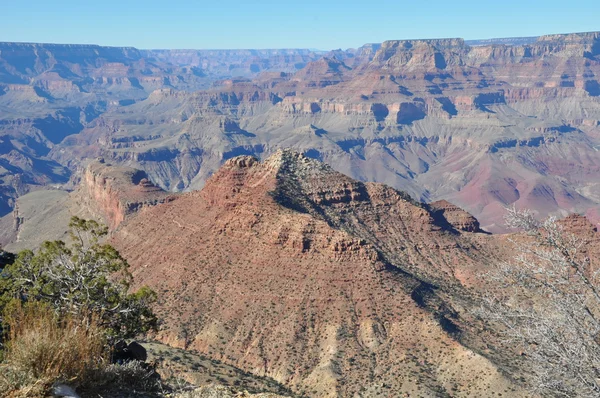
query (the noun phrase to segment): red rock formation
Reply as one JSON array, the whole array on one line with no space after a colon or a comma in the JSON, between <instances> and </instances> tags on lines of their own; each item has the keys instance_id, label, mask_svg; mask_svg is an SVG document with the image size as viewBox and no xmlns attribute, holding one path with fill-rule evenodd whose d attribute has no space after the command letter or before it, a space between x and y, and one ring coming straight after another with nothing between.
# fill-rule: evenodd
<instances>
[{"instance_id":1,"label":"red rock formation","mask_svg":"<svg viewBox=\"0 0 600 398\"><path fill-rule=\"evenodd\" d=\"M127 216L152 206L172 200L173 196L151 183L146 177L145 173L139 170L123 167L117 167L106 164L102 161L91 162L84 172L76 197L86 209L104 221L111 230L117 229Z\"/></svg>"},{"instance_id":2,"label":"red rock formation","mask_svg":"<svg viewBox=\"0 0 600 398\"><path fill-rule=\"evenodd\" d=\"M379 184L362 184L298 153L283 151L260 163L248 155L228 160L200 192L185 193L173 201L152 208L127 221L112 241L131 263L136 285L149 285L159 293L158 311L165 323L157 337L167 343L196 350L256 373L271 376L305 394L324 397L351 396L359 391L371 397L455 390L468 395L485 395L491 390L504 389L510 384L488 360L460 344L451 334L459 320L433 291L438 284L460 290L477 261L486 261L467 236L450 234L425 207L413 201L405 194ZM446 363L458 363L466 370L452 373ZM411 373L421 378L418 385Z\"/></svg>"}]
</instances>

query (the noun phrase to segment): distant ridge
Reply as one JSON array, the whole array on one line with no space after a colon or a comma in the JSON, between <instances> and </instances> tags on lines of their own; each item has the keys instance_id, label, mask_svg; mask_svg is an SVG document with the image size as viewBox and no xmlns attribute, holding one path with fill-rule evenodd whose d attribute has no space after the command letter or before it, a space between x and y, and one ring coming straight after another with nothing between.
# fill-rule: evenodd
<instances>
[{"instance_id":1,"label":"distant ridge","mask_svg":"<svg viewBox=\"0 0 600 398\"><path fill-rule=\"evenodd\" d=\"M143 50L110 47L0 43L0 218L17 209L16 200L35 189L72 183L71 176L91 158L102 157L110 163L144 169L150 180L168 192L197 190L227 159L239 155L267 156L279 148L293 148L306 153L357 179L383 182L408 192L414 197L427 202L445 199L470 211L490 232L502 232L502 210L509 204L536 208L541 216L559 211L586 213L600 222L600 198L596 180L600 165L596 147L600 149L600 31L480 40L447 39L393 40L325 53L302 50ZM10 228L21 225L10 219Z\"/></svg>"},{"instance_id":2,"label":"distant ridge","mask_svg":"<svg viewBox=\"0 0 600 398\"><path fill-rule=\"evenodd\" d=\"M531 44L537 41L540 36L534 36L532 37L523 37L501 38L482 39L472 40L465 40L465 44L472 46L482 46L499 44L510 45L524 45Z\"/></svg>"}]
</instances>

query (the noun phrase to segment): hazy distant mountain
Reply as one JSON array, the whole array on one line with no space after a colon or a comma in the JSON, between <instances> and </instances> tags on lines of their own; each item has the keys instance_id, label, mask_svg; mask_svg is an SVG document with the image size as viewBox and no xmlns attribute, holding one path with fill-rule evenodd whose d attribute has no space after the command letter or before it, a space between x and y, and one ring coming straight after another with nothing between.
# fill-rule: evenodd
<instances>
[{"instance_id":1,"label":"hazy distant mountain","mask_svg":"<svg viewBox=\"0 0 600 398\"><path fill-rule=\"evenodd\" d=\"M30 191L48 186L64 185L68 182L75 165L70 161L63 165L49 158L49 152L68 136L75 135L98 122L99 115L146 99L154 91L160 89L191 91L210 88L216 80L238 76L253 77L264 71L291 72L301 69L309 62L319 58L321 54L306 50L209 50L205 51L169 50L140 51L134 48L105 47L93 45L74 45L19 43L0 43L0 216L7 214L14 207L16 198Z\"/></svg>"},{"instance_id":2,"label":"hazy distant mountain","mask_svg":"<svg viewBox=\"0 0 600 398\"><path fill-rule=\"evenodd\" d=\"M471 40L467 40L464 42L468 45L473 46L500 45L502 44L505 45L517 46L524 45L533 44L538 38L537 36L533 37L525 37L503 38L481 39Z\"/></svg>"}]
</instances>

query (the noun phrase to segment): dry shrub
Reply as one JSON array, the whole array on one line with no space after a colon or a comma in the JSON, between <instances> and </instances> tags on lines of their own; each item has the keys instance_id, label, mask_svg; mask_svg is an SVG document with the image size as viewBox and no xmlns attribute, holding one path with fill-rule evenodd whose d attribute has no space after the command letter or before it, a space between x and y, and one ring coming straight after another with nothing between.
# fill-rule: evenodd
<instances>
[{"instance_id":1,"label":"dry shrub","mask_svg":"<svg viewBox=\"0 0 600 398\"><path fill-rule=\"evenodd\" d=\"M94 374L106 366L108 355L104 331L99 325L97 317L91 316L73 316L69 315L58 317L48 305L37 303L29 303L24 305L18 304L8 313L5 319L8 328L7 341L5 346L4 361L0 370L0 391L8 391L5 396L34 396L47 393L53 383L60 381L75 386L83 385L90 381Z\"/></svg>"},{"instance_id":2,"label":"dry shrub","mask_svg":"<svg viewBox=\"0 0 600 398\"><path fill-rule=\"evenodd\" d=\"M79 392L92 396L101 395L106 397L113 396L123 397L128 396L135 396L135 394L142 394L145 398L157 396L162 396L161 392L169 390L168 386L163 385L154 368L138 361L131 361L120 364L111 364L94 373L92 377L87 384L78 389Z\"/></svg>"}]
</instances>

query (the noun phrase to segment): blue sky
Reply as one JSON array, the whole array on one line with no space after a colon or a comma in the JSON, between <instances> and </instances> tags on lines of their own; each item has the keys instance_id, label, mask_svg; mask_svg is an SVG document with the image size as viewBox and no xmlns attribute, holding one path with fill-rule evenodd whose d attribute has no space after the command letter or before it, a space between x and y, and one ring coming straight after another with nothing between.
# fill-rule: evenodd
<instances>
[{"instance_id":1,"label":"blue sky","mask_svg":"<svg viewBox=\"0 0 600 398\"><path fill-rule=\"evenodd\" d=\"M0 41L71 43L87 43L144 48L305 48L330 49L356 47L366 43L395 39L461 37L468 39L500 37L533 36L550 33L578 32L600 30L600 0L558 0L452 1L428 0L424 1L382 0L353 1L327 0L236 1L228 0L199 1L187 0L155 1L125 0L0 0Z\"/></svg>"}]
</instances>

